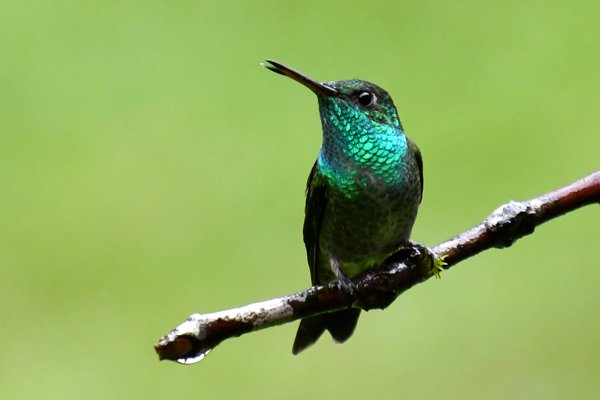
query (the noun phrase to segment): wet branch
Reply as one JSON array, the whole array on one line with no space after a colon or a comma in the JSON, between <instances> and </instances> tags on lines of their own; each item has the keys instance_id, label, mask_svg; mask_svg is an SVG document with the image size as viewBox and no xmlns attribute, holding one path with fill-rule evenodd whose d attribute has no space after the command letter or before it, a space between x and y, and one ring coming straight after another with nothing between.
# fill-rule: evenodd
<instances>
[{"instance_id":1,"label":"wet branch","mask_svg":"<svg viewBox=\"0 0 600 400\"><path fill-rule=\"evenodd\" d=\"M210 314L193 314L185 321L159 340L155 347L160 359L175 360L184 363L192 363L200 360L219 343L226 339L314 315L350 307L359 307L366 310L388 307L402 292L435 275L434 262L442 256L445 263L443 269L448 269L454 265L487 249L508 247L524 236L531 234L538 225L583 206L600 202L600 170L569 185L533 199L520 202L512 201L500 207L489 215L483 222L469 230L433 248L428 248L419 244L414 244L395 253L378 268L372 269L352 279L358 290L353 294L340 290L336 284L313 287L295 294Z\"/></svg>"}]
</instances>

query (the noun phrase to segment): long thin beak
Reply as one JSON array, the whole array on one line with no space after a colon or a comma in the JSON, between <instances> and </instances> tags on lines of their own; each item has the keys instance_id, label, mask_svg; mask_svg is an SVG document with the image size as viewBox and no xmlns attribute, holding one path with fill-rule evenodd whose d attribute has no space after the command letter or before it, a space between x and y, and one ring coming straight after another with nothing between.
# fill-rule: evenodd
<instances>
[{"instance_id":1,"label":"long thin beak","mask_svg":"<svg viewBox=\"0 0 600 400\"><path fill-rule=\"evenodd\" d=\"M262 65L272 71L290 78L302 84L317 94L321 94L327 96L335 96L339 93L336 90L301 73L278 62L271 60L266 60Z\"/></svg>"}]
</instances>

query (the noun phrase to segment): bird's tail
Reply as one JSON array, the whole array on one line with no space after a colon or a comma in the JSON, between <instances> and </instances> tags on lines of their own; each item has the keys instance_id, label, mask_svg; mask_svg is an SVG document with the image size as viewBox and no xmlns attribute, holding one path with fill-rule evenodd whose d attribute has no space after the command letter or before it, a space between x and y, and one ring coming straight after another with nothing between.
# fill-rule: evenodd
<instances>
[{"instance_id":1,"label":"bird's tail","mask_svg":"<svg viewBox=\"0 0 600 400\"><path fill-rule=\"evenodd\" d=\"M316 342L326 329L328 330L335 341L339 343L343 343L351 337L356 327L361 310L357 308L352 308L323 314L312 317L302 319L298 328L292 351L294 355L299 353Z\"/></svg>"}]
</instances>

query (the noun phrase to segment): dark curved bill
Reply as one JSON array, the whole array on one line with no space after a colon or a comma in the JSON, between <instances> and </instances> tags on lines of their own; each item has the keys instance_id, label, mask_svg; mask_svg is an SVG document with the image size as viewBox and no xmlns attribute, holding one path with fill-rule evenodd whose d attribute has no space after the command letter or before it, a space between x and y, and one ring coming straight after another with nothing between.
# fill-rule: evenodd
<instances>
[{"instance_id":1,"label":"dark curved bill","mask_svg":"<svg viewBox=\"0 0 600 400\"><path fill-rule=\"evenodd\" d=\"M329 96L335 96L339 93L336 90L301 73L278 62L271 60L266 60L262 65L272 71L288 77L300 83L318 94Z\"/></svg>"}]
</instances>

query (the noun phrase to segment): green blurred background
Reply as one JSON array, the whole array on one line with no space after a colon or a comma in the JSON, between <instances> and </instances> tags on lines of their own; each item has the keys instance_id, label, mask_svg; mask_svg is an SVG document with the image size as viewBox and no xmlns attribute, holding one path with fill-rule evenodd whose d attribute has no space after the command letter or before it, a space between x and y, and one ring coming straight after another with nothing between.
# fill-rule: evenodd
<instances>
[{"instance_id":1,"label":"green blurred background","mask_svg":"<svg viewBox=\"0 0 600 400\"><path fill-rule=\"evenodd\" d=\"M0 5L0 319L0 398L6 399L337 398L417 398L504 399L595 398L600 390L600 335L598 245L600 222L598 207L588 207L551 222L507 250L486 252L407 292L385 311L365 313L353 338L341 347L327 337L297 358L290 354L296 323L224 342L204 361L191 367L159 361L151 346L192 312L211 312L294 292L308 286L309 278L301 236L305 181L321 141L316 99L308 90L259 66L264 57L278 59L323 81L358 77L378 83L392 94L407 132L420 146L425 160L425 194L413 238L432 246L474 225L506 200L531 198L582 177L600 167L600 5L597 1L441 2L325 2L58 1L2 1Z\"/></svg>"}]
</instances>

